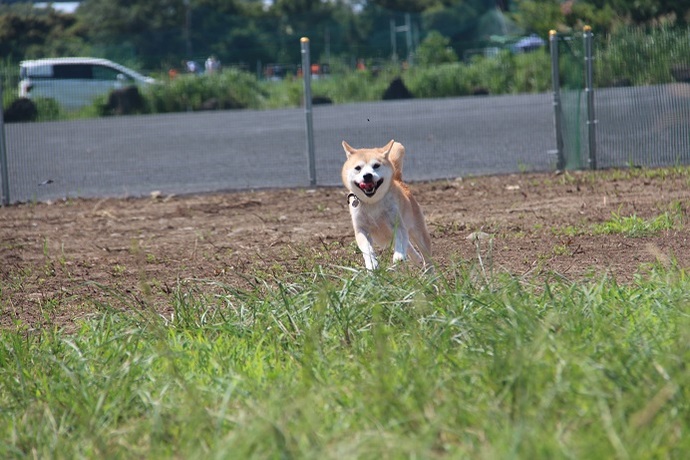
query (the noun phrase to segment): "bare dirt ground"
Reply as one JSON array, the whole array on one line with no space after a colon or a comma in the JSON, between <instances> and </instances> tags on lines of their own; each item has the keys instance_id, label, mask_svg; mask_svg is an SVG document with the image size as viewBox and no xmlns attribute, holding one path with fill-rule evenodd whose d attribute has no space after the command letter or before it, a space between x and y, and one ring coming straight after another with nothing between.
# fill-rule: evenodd
<instances>
[{"instance_id":1,"label":"bare dirt ground","mask_svg":"<svg viewBox=\"0 0 690 460\"><path fill-rule=\"evenodd\" d=\"M268 190L185 196L156 196L134 199L69 200L52 203L24 204L0 208L0 326L74 328L75 321L98 312L105 305L115 308L143 308L170 309L171 297L186 283L200 283L211 288L215 283L243 288L251 279L289 279L290 273L309 271L318 263L342 271L338 266L363 266L356 249L344 191L338 187L312 190ZM428 219L438 272L455 263L476 263L478 253L470 235L479 230L493 237L490 261L487 240L482 241L487 264L492 262L493 270L527 278L555 272L575 282L588 276L610 276L625 284L648 263L676 261L684 268L690 265L688 250L690 227L686 223L639 239L619 234L605 235L593 231L595 225L611 219L612 213L650 219L680 204L685 221L690 176L687 170L665 171L646 171L549 174L523 174L410 184Z\"/></svg>"}]
</instances>

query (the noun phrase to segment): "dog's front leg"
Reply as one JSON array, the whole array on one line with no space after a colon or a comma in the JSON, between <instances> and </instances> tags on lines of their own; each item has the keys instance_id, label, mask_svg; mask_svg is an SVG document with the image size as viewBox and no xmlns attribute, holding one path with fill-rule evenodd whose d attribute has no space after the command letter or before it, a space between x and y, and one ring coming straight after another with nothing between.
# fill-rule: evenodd
<instances>
[{"instance_id":1,"label":"dog's front leg","mask_svg":"<svg viewBox=\"0 0 690 460\"><path fill-rule=\"evenodd\" d=\"M409 237L407 232L405 228L399 225L395 228L394 237L394 246L393 263L406 260L407 256L407 249L409 245Z\"/></svg>"},{"instance_id":2,"label":"dog's front leg","mask_svg":"<svg viewBox=\"0 0 690 460\"><path fill-rule=\"evenodd\" d=\"M355 238L358 246L363 255L366 268L369 270L375 270L378 266L378 262L375 255L374 249L370 240L367 234L361 231L356 231Z\"/></svg>"}]
</instances>

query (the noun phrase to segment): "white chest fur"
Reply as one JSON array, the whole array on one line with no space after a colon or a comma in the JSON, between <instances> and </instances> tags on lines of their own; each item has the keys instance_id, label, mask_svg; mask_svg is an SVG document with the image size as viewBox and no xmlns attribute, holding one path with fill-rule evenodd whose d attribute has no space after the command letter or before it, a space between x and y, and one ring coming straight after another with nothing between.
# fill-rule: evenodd
<instances>
[{"instance_id":1,"label":"white chest fur","mask_svg":"<svg viewBox=\"0 0 690 460\"><path fill-rule=\"evenodd\" d=\"M358 201L357 206L350 205L350 212L355 229L384 227L391 229L395 226L399 225L399 210L395 199L391 196L387 195L380 200L373 203Z\"/></svg>"}]
</instances>

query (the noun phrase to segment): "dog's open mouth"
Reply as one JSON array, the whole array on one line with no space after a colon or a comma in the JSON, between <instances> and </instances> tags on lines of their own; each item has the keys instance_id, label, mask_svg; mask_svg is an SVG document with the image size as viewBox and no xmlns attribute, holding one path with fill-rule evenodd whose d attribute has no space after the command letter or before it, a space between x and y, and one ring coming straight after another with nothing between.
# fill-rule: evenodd
<instances>
[{"instance_id":1,"label":"dog's open mouth","mask_svg":"<svg viewBox=\"0 0 690 460\"><path fill-rule=\"evenodd\" d=\"M366 196L373 196L384 180L383 177L376 182L371 181L365 182L356 183L357 186L364 192Z\"/></svg>"}]
</instances>

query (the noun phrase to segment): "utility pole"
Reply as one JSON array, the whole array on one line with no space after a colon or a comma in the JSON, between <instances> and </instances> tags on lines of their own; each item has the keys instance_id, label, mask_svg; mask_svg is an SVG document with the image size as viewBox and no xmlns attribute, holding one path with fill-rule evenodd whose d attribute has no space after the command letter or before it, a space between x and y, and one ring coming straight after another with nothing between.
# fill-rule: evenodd
<instances>
[{"instance_id":1,"label":"utility pole","mask_svg":"<svg viewBox=\"0 0 690 460\"><path fill-rule=\"evenodd\" d=\"M191 58L192 54L191 35L191 13L190 0L182 0L185 8L185 16L184 33L186 53L187 58Z\"/></svg>"},{"instance_id":2,"label":"utility pole","mask_svg":"<svg viewBox=\"0 0 690 460\"><path fill-rule=\"evenodd\" d=\"M412 31L411 14L406 12L404 21L405 21L404 25L398 26L393 18L390 21L392 55L392 60L396 63L398 59L397 50L397 33L405 33L407 52L407 60L409 65L412 65L413 57L413 42Z\"/></svg>"}]
</instances>

